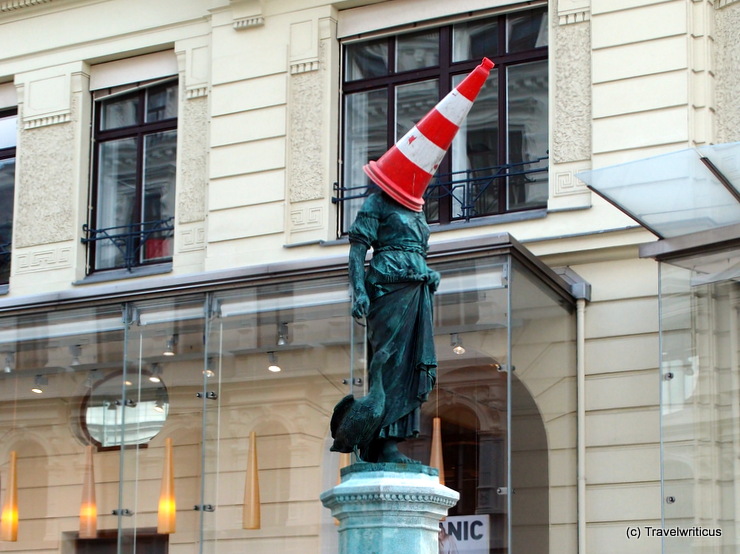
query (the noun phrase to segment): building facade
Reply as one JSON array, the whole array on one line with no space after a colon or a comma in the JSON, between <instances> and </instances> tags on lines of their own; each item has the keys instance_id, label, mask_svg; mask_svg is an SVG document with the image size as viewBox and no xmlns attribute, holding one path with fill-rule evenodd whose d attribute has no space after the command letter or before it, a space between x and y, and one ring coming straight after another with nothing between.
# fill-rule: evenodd
<instances>
[{"instance_id":1,"label":"building facade","mask_svg":"<svg viewBox=\"0 0 740 554\"><path fill-rule=\"evenodd\" d=\"M153 552L337 552L336 526L318 494L336 484L341 457L329 452L331 408L344 394L366 390L364 326L352 320L347 276L348 228L368 189L361 165L380 156L486 55L497 64L427 191L425 210L432 231L429 264L443 275L435 303L435 338L440 367L438 387L424 407L421 438L406 445L410 455L428 463L433 418L440 417L446 483L462 495L443 527L466 552L661 552L730 551L737 545L734 449L732 412L738 396L737 293L732 270L696 287L703 265L675 263L681 257L648 247L660 237L590 190L577 174L678 151L740 141L738 0L456 0L9 0L0 2L0 243L0 444L0 552L126 552L145 547ZM158 528L160 493L170 457L174 470L177 528ZM722 535L670 540L645 530L674 527L722 529ZM83 532L80 504L94 490L96 532ZM719 251L726 261L738 259L726 236ZM672 299L682 319L666 319ZM702 428L717 441L704 445Z\"/></svg>"}]
</instances>

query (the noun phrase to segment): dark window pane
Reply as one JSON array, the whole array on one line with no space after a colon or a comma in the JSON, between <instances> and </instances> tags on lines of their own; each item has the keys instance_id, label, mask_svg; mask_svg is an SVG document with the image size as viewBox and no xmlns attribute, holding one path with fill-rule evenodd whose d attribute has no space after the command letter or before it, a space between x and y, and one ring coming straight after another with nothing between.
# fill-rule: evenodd
<instances>
[{"instance_id":1,"label":"dark window pane","mask_svg":"<svg viewBox=\"0 0 740 554\"><path fill-rule=\"evenodd\" d=\"M548 156L548 84L547 61L541 61L509 67L507 74L508 102L508 163L512 164L527 163L523 170L531 171L537 168L547 167L547 160L541 160ZM509 179L508 209L544 206L548 198L547 171L533 173L526 173Z\"/></svg>"},{"instance_id":2,"label":"dark window pane","mask_svg":"<svg viewBox=\"0 0 740 554\"><path fill-rule=\"evenodd\" d=\"M498 155L499 138L498 105L498 90L494 85L497 81L497 69L493 69L486 84L481 91L455 138L452 145L452 158L453 180L451 184L452 194L452 218L469 217L499 213L501 209L499 202L499 192L500 180L492 178L500 161ZM456 86L466 76L458 74L452 83Z\"/></svg>"},{"instance_id":3,"label":"dark window pane","mask_svg":"<svg viewBox=\"0 0 740 554\"><path fill-rule=\"evenodd\" d=\"M14 158L0 159L0 284L7 284L9 281L10 267L10 253L12 245L13 212L14 202L14 184L15 162Z\"/></svg>"},{"instance_id":4,"label":"dark window pane","mask_svg":"<svg viewBox=\"0 0 740 554\"><path fill-rule=\"evenodd\" d=\"M98 174L97 229L103 229L128 225L135 223L136 197L136 138L128 138L102 143L99 148L98 165ZM104 269L119 267L123 262L123 251L126 245L123 237L123 243L117 245L114 241L102 240L97 242L96 253L96 269ZM125 229L112 229L109 234L125 233Z\"/></svg>"},{"instance_id":5,"label":"dark window pane","mask_svg":"<svg viewBox=\"0 0 740 554\"><path fill-rule=\"evenodd\" d=\"M169 258L172 254L172 239L170 230L161 231L162 226L174 216L175 201L176 153L177 132L173 130L168 132L156 133L145 137L144 170L144 187L142 213L142 221L148 223L144 227L144 246L142 254L144 260L150 260L160 258Z\"/></svg>"},{"instance_id":6,"label":"dark window pane","mask_svg":"<svg viewBox=\"0 0 740 554\"><path fill-rule=\"evenodd\" d=\"M453 49L452 58L453 62L472 60L477 60L487 57L491 58L499 54L498 49L498 24L496 19L489 19L458 24L453 26Z\"/></svg>"},{"instance_id":7,"label":"dark window pane","mask_svg":"<svg viewBox=\"0 0 740 554\"><path fill-rule=\"evenodd\" d=\"M388 147L388 109L387 89L382 89L348 95L345 104L345 123L343 177L344 186L348 188L347 196L353 196L364 192L355 187L364 188L368 182L362 168L369 160L376 160L384 154ZM362 198L345 202L344 207L345 222L351 222L362 202Z\"/></svg>"},{"instance_id":8,"label":"dark window pane","mask_svg":"<svg viewBox=\"0 0 740 554\"><path fill-rule=\"evenodd\" d=\"M507 52L511 53L524 51L548 45L547 8L538 9L511 15L507 17Z\"/></svg>"},{"instance_id":9,"label":"dark window pane","mask_svg":"<svg viewBox=\"0 0 740 554\"><path fill-rule=\"evenodd\" d=\"M424 81L398 86L396 89L396 131L395 140L397 141L427 114L439 102L438 79Z\"/></svg>"},{"instance_id":10,"label":"dark window pane","mask_svg":"<svg viewBox=\"0 0 740 554\"><path fill-rule=\"evenodd\" d=\"M147 90L146 99L146 123L175 118L178 114L178 100L177 96L178 90L177 82L172 82L165 85L151 88Z\"/></svg>"},{"instance_id":11,"label":"dark window pane","mask_svg":"<svg viewBox=\"0 0 740 554\"><path fill-rule=\"evenodd\" d=\"M389 73L388 52L388 44L387 39L378 40L346 45L345 81L351 81L384 76Z\"/></svg>"},{"instance_id":12,"label":"dark window pane","mask_svg":"<svg viewBox=\"0 0 740 554\"><path fill-rule=\"evenodd\" d=\"M398 36L396 50L396 71L401 72L415 70L430 67L434 67L439 65L439 35L438 31L427 31L423 32Z\"/></svg>"},{"instance_id":13,"label":"dark window pane","mask_svg":"<svg viewBox=\"0 0 740 554\"><path fill-rule=\"evenodd\" d=\"M12 116L0 117L0 149L16 147L17 137L17 115L10 115Z\"/></svg>"},{"instance_id":14,"label":"dark window pane","mask_svg":"<svg viewBox=\"0 0 740 554\"><path fill-rule=\"evenodd\" d=\"M138 117L139 95L134 95L110 100L104 103L101 109L101 115L100 130L109 130L136 125L138 121Z\"/></svg>"}]
</instances>

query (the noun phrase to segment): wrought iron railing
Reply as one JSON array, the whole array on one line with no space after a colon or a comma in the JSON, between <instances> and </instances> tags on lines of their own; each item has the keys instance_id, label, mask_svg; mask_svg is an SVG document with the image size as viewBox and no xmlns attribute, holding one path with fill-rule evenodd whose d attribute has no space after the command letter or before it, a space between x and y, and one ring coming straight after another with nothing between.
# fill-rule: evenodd
<instances>
[{"instance_id":1,"label":"wrought iron railing","mask_svg":"<svg viewBox=\"0 0 740 554\"><path fill-rule=\"evenodd\" d=\"M451 219L468 221L473 218L492 214L488 212L480 213L478 207L482 199L501 186L515 184L524 187L539 180L548 173L547 157L542 157L537 159L485 168L471 169L435 175L424 195L427 202L448 197L455 203L457 213ZM335 183L334 188L335 194L331 201L341 206L350 201L365 197L369 194L372 187L367 185L345 187ZM502 213L503 208L494 213Z\"/></svg>"},{"instance_id":2,"label":"wrought iron railing","mask_svg":"<svg viewBox=\"0 0 740 554\"><path fill-rule=\"evenodd\" d=\"M98 249L100 244L112 244L121 255L122 263L116 264L115 268L124 268L130 271L135 267L152 260L161 260L172 257L168 250L170 240L174 233L174 216L165 219L122 225L99 229L90 228L87 224L83 225L83 231L85 235L80 241L84 244L94 244Z\"/></svg>"},{"instance_id":3,"label":"wrought iron railing","mask_svg":"<svg viewBox=\"0 0 740 554\"><path fill-rule=\"evenodd\" d=\"M4 285L8 284L9 280L11 257L11 243L10 242L6 243L0 243L0 285Z\"/></svg>"}]
</instances>

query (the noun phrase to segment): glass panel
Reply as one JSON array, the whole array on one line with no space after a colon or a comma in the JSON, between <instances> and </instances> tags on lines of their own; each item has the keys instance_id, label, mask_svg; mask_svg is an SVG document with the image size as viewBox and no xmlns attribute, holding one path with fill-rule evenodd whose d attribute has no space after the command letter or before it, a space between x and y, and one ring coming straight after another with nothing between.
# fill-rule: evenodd
<instances>
[{"instance_id":1,"label":"glass panel","mask_svg":"<svg viewBox=\"0 0 740 554\"><path fill-rule=\"evenodd\" d=\"M511 488L508 497L510 504L510 546L512 552L559 552L574 549L577 544L577 491L576 464L569 462L576 459L577 436L576 373L576 324L573 306L561 296L543 284L540 279L516 262L511 278L511 371L507 372L510 390L510 470ZM569 459L568 464L554 462ZM559 525L550 525L555 518Z\"/></svg>"},{"instance_id":2,"label":"glass panel","mask_svg":"<svg viewBox=\"0 0 740 554\"><path fill-rule=\"evenodd\" d=\"M158 230L164 226L168 227L172 225L175 211L176 150L177 142L177 130L166 131L145 136L143 207L142 220L145 224L143 230L144 234L143 239L142 260L166 259L172 257L172 230Z\"/></svg>"},{"instance_id":3,"label":"glass panel","mask_svg":"<svg viewBox=\"0 0 740 554\"><path fill-rule=\"evenodd\" d=\"M129 225L137 221L136 210L137 193L136 186L136 138L128 138L105 142L99 145L97 205L97 228L101 229ZM124 256L130 256L134 252L133 245L135 238L126 228L110 230L111 234L123 233L123 237L114 242L106 240L98 241L95 247L97 269L106 269L124 266Z\"/></svg>"},{"instance_id":4,"label":"glass panel","mask_svg":"<svg viewBox=\"0 0 740 554\"><path fill-rule=\"evenodd\" d=\"M510 15L507 16L507 52L510 53L520 52L536 48L547 46L548 42L547 8L542 7L537 9Z\"/></svg>"},{"instance_id":5,"label":"glass panel","mask_svg":"<svg viewBox=\"0 0 740 554\"><path fill-rule=\"evenodd\" d=\"M396 48L396 72L410 71L439 65L439 35L438 31L425 31L423 32L401 35L397 37Z\"/></svg>"},{"instance_id":6,"label":"glass panel","mask_svg":"<svg viewBox=\"0 0 740 554\"><path fill-rule=\"evenodd\" d=\"M439 100L438 83L438 79L434 79L403 85L396 87L396 131L395 142L399 139L426 115L429 111L433 109Z\"/></svg>"},{"instance_id":7,"label":"glass panel","mask_svg":"<svg viewBox=\"0 0 740 554\"><path fill-rule=\"evenodd\" d=\"M329 513L319 502L319 493L337 484L339 455L330 451L329 422L334 405L348 392L347 379L352 362L350 306L346 278L326 278L319 280L261 286L253 289L218 294L216 300L217 312L210 335L209 352L220 375L221 396L218 453L207 449L207 467L218 468L216 489L206 490L206 500L217 505L215 514L206 514L206 536L211 543L207 548L208 553L229 550L260 553L281 552L336 552L336 529ZM248 486L251 469L258 476L261 504L250 505L252 489ZM258 455L257 468L249 467L250 435L253 431ZM250 506L261 512L259 529L242 529L254 520ZM361 383L355 391L361 393Z\"/></svg>"},{"instance_id":8,"label":"glass panel","mask_svg":"<svg viewBox=\"0 0 740 554\"><path fill-rule=\"evenodd\" d=\"M0 159L0 284L6 284L9 282L12 241L13 215L14 205L14 190L15 158Z\"/></svg>"},{"instance_id":9,"label":"glass panel","mask_svg":"<svg viewBox=\"0 0 740 554\"><path fill-rule=\"evenodd\" d=\"M662 263L660 267L661 359L661 414L664 514L663 529L679 528L694 533L700 528L700 535L664 538L664 551L671 554L704 552L709 544L714 551L735 552L740 544L739 510L740 494L740 323L737 318L740 307L740 286L739 282L740 250L722 252L723 263L716 265L716 273L704 259L682 259L679 266ZM721 267L730 267L734 271L726 271Z\"/></svg>"},{"instance_id":10,"label":"glass panel","mask_svg":"<svg viewBox=\"0 0 740 554\"><path fill-rule=\"evenodd\" d=\"M76 539L80 524L81 492L85 477L85 446L91 444L86 435L82 406L93 385L122 370L123 324L119 305L108 308L93 308L0 319L0 360L3 364L0 379L0 434L3 438L0 456L4 493L7 486L10 452L16 452L19 520L17 544L4 543L4 549L27 550L29 544L49 552L64 552L68 541ZM93 449L98 530L117 529L117 518L111 514L118 506L118 472L119 452Z\"/></svg>"},{"instance_id":11,"label":"glass panel","mask_svg":"<svg viewBox=\"0 0 740 554\"><path fill-rule=\"evenodd\" d=\"M490 85L484 86L466 118L463 122L452 144L452 159L453 177L451 186L453 205L453 218L457 218L499 213L502 209L499 205L500 191L504 179L491 177L497 173L495 167L499 165L498 152L498 91L495 85L498 69L493 69L489 78ZM454 76L453 86L457 86L466 75Z\"/></svg>"},{"instance_id":12,"label":"glass panel","mask_svg":"<svg viewBox=\"0 0 740 554\"><path fill-rule=\"evenodd\" d=\"M107 130L136 125L138 122L138 113L140 98L138 94L103 101L100 111L101 116L100 127L101 130Z\"/></svg>"},{"instance_id":13,"label":"glass panel","mask_svg":"<svg viewBox=\"0 0 740 554\"><path fill-rule=\"evenodd\" d=\"M419 438L402 443L403 452L427 465L430 461L433 421L438 416L440 420L445 485L460 493L460 500L441 524L442 551L453 552L451 543L461 552L495 553L508 552L506 545L507 504L505 491L507 487L507 412L506 374L503 369L508 361L507 338L508 291L505 285L507 257L493 257L470 261L438 264L433 267L442 274L440 287L434 297L435 346L438 363L437 383L428 400L422 407L421 433Z\"/></svg>"},{"instance_id":14,"label":"glass panel","mask_svg":"<svg viewBox=\"0 0 740 554\"><path fill-rule=\"evenodd\" d=\"M149 123L169 119L176 118L178 114L178 85L176 81L167 84L148 88L146 92L146 113L145 122Z\"/></svg>"},{"instance_id":15,"label":"glass panel","mask_svg":"<svg viewBox=\"0 0 740 554\"><path fill-rule=\"evenodd\" d=\"M453 44L452 61L455 62L471 60L479 60L485 57L492 58L498 55L498 23L497 19L487 19L457 24L453 26Z\"/></svg>"},{"instance_id":16,"label":"glass panel","mask_svg":"<svg viewBox=\"0 0 740 554\"><path fill-rule=\"evenodd\" d=\"M672 237L733 224L740 221L740 205L734 197L701 161L700 157L693 148L600 169L579 173L578 177L611 201L618 205L639 222L664 237ZM710 155L710 159L716 160L729 175L733 175L731 169L724 166L723 157ZM731 163L732 156L726 159Z\"/></svg>"},{"instance_id":17,"label":"glass panel","mask_svg":"<svg viewBox=\"0 0 740 554\"><path fill-rule=\"evenodd\" d=\"M153 411L158 400L162 405L167 401L166 418L156 424L159 429L148 443L122 450L121 497L122 508L131 510L136 517L120 517L124 552L135 552L134 536L143 528L152 529L165 522L170 502L161 502L161 485L165 475L165 460L168 438L172 443L172 463L174 471L175 509L174 530L160 529L165 534L176 532L177 543L194 545L199 542L199 512L192 507L200 502L201 451L207 448L203 441L203 398L195 395L202 391L205 324L204 320L205 296L194 295L128 305L126 312L131 322L127 334L125 379L132 383L126 390L126 432L136 431L137 435L153 431L131 418L142 402L152 402Z\"/></svg>"},{"instance_id":18,"label":"glass panel","mask_svg":"<svg viewBox=\"0 0 740 554\"><path fill-rule=\"evenodd\" d=\"M388 148L388 105L387 88L348 95L345 99L343 182L350 198L364 193L369 181L361 168L370 160L378 160ZM344 229L349 229L362 203L363 198L356 198L343 202Z\"/></svg>"},{"instance_id":19,"label":"glass panel","mask_svg":"<svg viewBox=\"0 0 740 554\"><path fill-rule=\"evenodd\" d=\"M513 210L546 206L548 195L547 162L548 150L548 82L547 61L542 61L507 67L507 116L508 156L507 163L511 165L507 194L508 209Z\"/></svg>"},{"instance_id":20,"label":"glass panel","mask_svg":"<svg viewBox=\"0 0 740 554\"><path fill-rule=\"evenodd\" d=\"M345 45L345 81L351 81L383 76L389 74L388 43L388 39L380 39Z\"/></svg>"},{"instance_id":21,"label":"glass panel","mask_svg":"<svg viewBox=\"0 0 740 554\"><path fill-rule=\"evenodd\" d=\"M0 149L15 147L17 139L17 115L12 115L10 116L0 117Z\"/></svg>"}]
</instances>

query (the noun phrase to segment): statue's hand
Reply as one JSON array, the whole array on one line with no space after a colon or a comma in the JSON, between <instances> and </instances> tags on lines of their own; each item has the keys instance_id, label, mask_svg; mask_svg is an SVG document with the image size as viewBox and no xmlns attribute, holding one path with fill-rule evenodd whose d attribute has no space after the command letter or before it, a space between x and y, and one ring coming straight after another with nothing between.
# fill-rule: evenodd
<instances>
[{"instance_id":1,"label":"statue's hand","mask_svg":"<svg viewBox=\"0 0 740 554\"><path fill-rule=\"evenodd\" d=\"M440 282L441 276L439 272L433 270L429 270L428 279L428 285L433 293L438 289Z\"/></svg>"},{"instance_id":2,"label":"statue's hand","mask_svg":"<svg viewBox=\"0 0 740 554\"><path fill-rule=\"evenodd\" d=\"M353 317L358 318L358 319L364 317L368 314L369 308L369 298L367 294L361 293L355 297L354 302L352 313Z\"/></svg>"}]
</instances>

